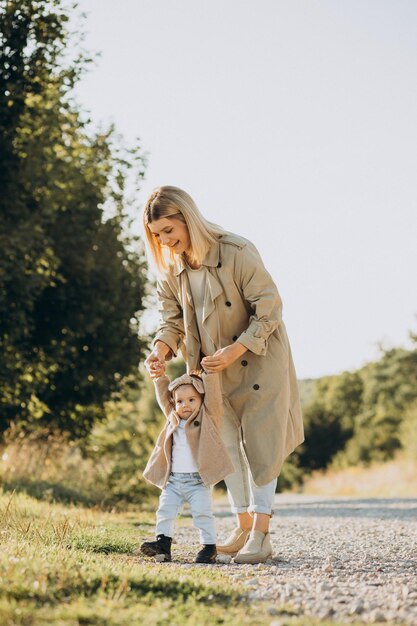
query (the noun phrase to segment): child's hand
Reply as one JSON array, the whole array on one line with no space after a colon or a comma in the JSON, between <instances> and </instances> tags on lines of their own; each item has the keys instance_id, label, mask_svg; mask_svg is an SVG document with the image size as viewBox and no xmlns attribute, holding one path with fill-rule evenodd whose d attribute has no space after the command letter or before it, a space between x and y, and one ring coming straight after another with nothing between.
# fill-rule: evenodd
<instances>
[{"instance_id":1,"label":"child's hand","mask_svg":"<svg viewBox=\"0 0 417 626\"><path fill-rule=\"evenodd\" d=\"M151 367L149 372L152 380L164 375L166 370L165 363L164 361L156 360L154 360Z\"/></svg>"}]
</instances>

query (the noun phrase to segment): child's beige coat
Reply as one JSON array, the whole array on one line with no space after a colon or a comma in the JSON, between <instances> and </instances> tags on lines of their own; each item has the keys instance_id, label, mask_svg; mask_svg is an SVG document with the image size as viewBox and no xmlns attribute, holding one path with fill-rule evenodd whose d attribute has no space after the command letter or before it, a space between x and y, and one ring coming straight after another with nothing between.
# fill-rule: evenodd
<instances>
[{"instance_id":1,"label":"child's beige coat","mask_svg":"<svg viewBox=\"0 0 417 626\"><path fill-rule=\"evenodd\" d=\"M222 413L222 398L218 374L207 374L203 373L204 398L202 405L187 418L185 426L185 433L202 480L207 485L213 485L235 471L234 467L220 436L220 421ZM167 418L167 422L158 439L143 474L145 480L163 489L167 483L171 469L173 434L178 427L180 420L174 409L172 394L173 389L172 384L167 376L162 376L155 381L155 386L158 403ZM186 374L175 381L175 388L182 384L192 384L201 393L201 382Z\"/></svg>"}]
</instances>

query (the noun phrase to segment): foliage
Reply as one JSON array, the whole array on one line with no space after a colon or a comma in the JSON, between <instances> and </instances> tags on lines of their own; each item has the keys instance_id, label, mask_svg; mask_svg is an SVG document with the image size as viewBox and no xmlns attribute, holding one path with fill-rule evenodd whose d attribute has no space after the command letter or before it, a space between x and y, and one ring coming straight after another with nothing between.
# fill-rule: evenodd
<instances>
[{"instance_id":1,"label":"foliage","mask_svg":"<svg viewBox=\"0 0 417 626\"><path fill-rule=\"evenodd\" d=\"M99 506L104 509L138 506L142 508L152 505L160 491L142 479L142 473L164 423L165 419L157 403L152 381L146 376L138 382L127 379L123 382L120 392L105 404L105 419L95 424L90 434L83 441L72 441L69 433L57 431L53 433L40 429L27 433L18 428L10 428L5 435L6 440L2 452L3 461L0 467L0 479L4 489L22 491L40 499L69 503L78 503L88 506ZM168 374L172 379L182 374L186 368L184 362L179 359L168 363Z\"/></svg>"},{"instance_id":2,"label":"foliage","mask_svg":"<svg viewBox=\"0 0 417 626\"><path fill-rule=\"evenodd\" d=\"M404 413L404 418L402 421L400 428L399 437L401 444L406 456L413 460L417 460L417 400L414 400L407 408Z\"/></svg>"},{"instance_id":3,"label":"foliage","mask_svg":"<svg viewBox=\"0 0 417 626\"><path fill-rule=\"evenodd\" d=\"M2 460L0 468L0 480L4 490L24 492L41 500L81 504L85 506L108 506L110 493L107 479L110 469L107 463L102 460L90 459L85 456L77 443L71 439L68 433L51 432L46 429L40 429L27 433L17 428L12 428L5 432L5 444L2 450Z\"/></svg>"},{"instance_id":4,"label":"foliage","mask_svg":"<svg viewBox=\"0 0 417 626\"><path fill-rule=\"evenodd\" d=\"M300 397L301 402L302 406L306 406L314 397L315 379L303 379L298 381Z\"/></svg>"},{"instance_id":5,"label":"foliage","mask_svg":"<svg viewBox=\"0 0 417 626\"><path fill-rule=\"evenodd\" d=\"M383 351L381 359L364 367L360 372L364 382L364 391L362 409L355 415L353 433L343 452L335 460L335 464L340 466L388 460L394 456L395 452L401 448L401 429L409 408L417 400L417 349L407 350L398 348Z\"/></svg>"},{"instance_id":6,"label":"foliage","mask_svg":"<svg viewBox=\"0 0 417 626\"><path fill-rule=\"evenodd\" d=\"M346 442L351 436L353 432L353 420L361 406L363 390L363 381L358 373L345 372L339 376L325 377L316 381L313 398L304 409L305 435L305 442L297 452L300 466L309 470L313 470L326 467L334 455L343 448Z\"/></svg>"},{"instance_id":7,"label":"foliage","mask_svg":"<svg viewBox=\"0 0 417 626\"><path fill-rule=\"evenodd\" d=\"M15 421L27 428L61 429L79 437L88 433L96 421L104 417L103 404L120 385L122 378L134 374L145 343L138 339L138 316L143 306L146 279L144 255L138 241L130 235L126 215L129 200L126 189L130 177L136 186L144 174L144 162L139 147L126 148L111 128L101 132L93 132L88 121L71 97L71 91L91 60L82 53L74 60L66 62L65 51L74 37L68 30L70 7L65 8L61 0L0 0L0 149L2 156L0 171L0 364L0 431Z\"/></svg>"},{"instance_id":8,"label":"foliage","mask_svg":"<svg viewBox=\"0 0 417 626\"><path fill-rule=\"evenodd\" d=\"M279 476L277 485L276 492L291 491L297 490L297 487L301 486L305 477L305 470L300 466L299 453L296 451L288 457L284 463Z\"/></svg>"},{"instance_id":9,"label":"foliage","mask_svg":"<svg viewBox=\"0 0 417 626\"><path fill-rule=\"evenodd\" d=\"M302 487L303 494L312 495L320 495L325 497L344 496L359 498L417 498L417 459L415 453L413 458L408 458L402 453L396 455L394 459L382 462L374 461L366 465L362 464L340 468L331 467L325 470L316 471L305 477Z\"/></svg>"},{"instance_id":10,"label":"foliage","mask_svg":"<svg viewBox=\"0 0 417 626\"><path fill-rule=\"evenodd\" d=\"M417 349L394 348L382 351L380 359L355 372L345 372L339 376L325 377L316 381L313 398L304 408L306 438L304 443L296 452L292 461L293 466L308 472L329 467L339 468L391 459L397 450L404 448L411 456L417 449L417 416L415 408L417 399Z\"/></svg>"}]
</instances>

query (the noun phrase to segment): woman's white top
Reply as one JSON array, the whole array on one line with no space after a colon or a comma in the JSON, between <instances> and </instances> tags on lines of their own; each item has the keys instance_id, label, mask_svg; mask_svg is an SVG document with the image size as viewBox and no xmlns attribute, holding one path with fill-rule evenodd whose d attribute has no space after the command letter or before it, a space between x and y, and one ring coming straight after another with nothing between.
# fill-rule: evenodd
<instances>
[{"instance_id":1,"label":"woman's white top","mask_svg":"<svg viewBox=\"0 0 417 626\"><path fill-rule=\"evenodd\" d=\"M201 344L201 349L204 355L213 355L216 349L212 340L203 327L203 318L204 302L206 287L207 268L203 265L197 269L193 269L187 265L186 269L190 284L192 298L194 305Z\"/></svg>"},{"instance_id":2,"label":"woman's white top","mask_svg":"<svg viewBox=\"0 0 417 626\"><path fill-rule=\"evenodd\" d=\"M185 473L194 472L198 472L198 468L194 460L186 437L185 428L186 420L181 419L178 427L173 434L173 442L171 466L171 471Z\"/></svg>"}]
</instances>

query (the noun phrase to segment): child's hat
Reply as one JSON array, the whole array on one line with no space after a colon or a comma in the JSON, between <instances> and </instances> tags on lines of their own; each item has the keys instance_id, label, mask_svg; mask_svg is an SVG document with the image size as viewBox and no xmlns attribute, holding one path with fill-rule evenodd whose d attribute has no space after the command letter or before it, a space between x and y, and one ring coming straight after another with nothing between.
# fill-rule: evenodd
<instances>
[{"instance_id":1,"label":"child's hat","mask_svg":"<svg viewBox=\"0 0 417 626\"><path fill-rule=\"evenodd\" d=\"M168 389L172 394L179 386L186 385L192 385L196 389L198 393L203 394L205 393L204 385L202 379L196 376L192 376L188 374L185 374L175 379L169 384Z\"/></svg>"}]
</instances>

